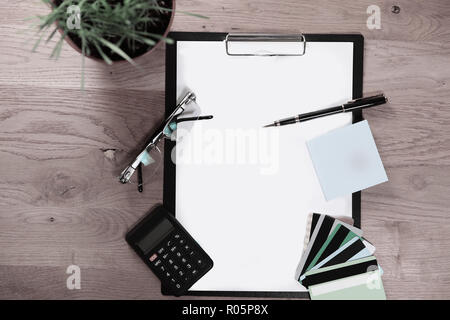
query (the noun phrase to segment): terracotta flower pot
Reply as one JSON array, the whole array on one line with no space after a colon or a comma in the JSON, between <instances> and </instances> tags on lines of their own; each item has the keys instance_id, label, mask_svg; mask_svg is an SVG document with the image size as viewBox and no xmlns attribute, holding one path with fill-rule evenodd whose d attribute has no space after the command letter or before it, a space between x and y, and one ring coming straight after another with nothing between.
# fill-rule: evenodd
<instances>
[{"instance_id":1,"label":"terracotta flower pot","mask_svg":"<svg viewBox=\"0 0 450 320\"><path fill-rule=\"evenodd\" d=\"M163 37L167 37L168 34L172 25L175 13L175 0L167 0L167 2L171 2L171 7L170 18L168 22L164 32L162 35ZM125 51L133 60L142 56L147 55L154 51L158 46L160 46L163 40L159 39L155 44L146 51L142 53L137 55L133 55ZM82 54L82 50L81 48L72 37L66 35L65 40L73 49ZM90 54L85 56L89 58L101 62L105 62L101 57L97 56ZM122 59L113 59L114 63L119 63L127 61ZM57 6L56 0L52 0L53 4ZM59 29L59 33L63 34L63 30Z\"/></svg>"}]
</instances>

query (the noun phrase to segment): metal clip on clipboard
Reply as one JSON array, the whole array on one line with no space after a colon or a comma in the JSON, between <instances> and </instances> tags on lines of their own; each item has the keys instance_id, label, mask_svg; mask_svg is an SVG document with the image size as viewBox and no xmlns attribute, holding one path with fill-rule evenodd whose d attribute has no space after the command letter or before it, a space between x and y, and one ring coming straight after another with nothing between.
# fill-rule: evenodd
<instances>
[{"instance_id":1,"label":"metal clip on clipboard","mask_svg":"<svg viewBox=\"0 0 450 320\"><path fill-rule=\"evenodd\" d=\"M232 56L303 56L306 51L306 37L302 34L276 35L278 34L228 34L225 39L225 43L226 51L227 55ZM297 42L302 44L298 52L294 53L275 53L271 52L239 53L235 53L231 52L229 44L233 42Z\"/></svg>"}]
</instances>

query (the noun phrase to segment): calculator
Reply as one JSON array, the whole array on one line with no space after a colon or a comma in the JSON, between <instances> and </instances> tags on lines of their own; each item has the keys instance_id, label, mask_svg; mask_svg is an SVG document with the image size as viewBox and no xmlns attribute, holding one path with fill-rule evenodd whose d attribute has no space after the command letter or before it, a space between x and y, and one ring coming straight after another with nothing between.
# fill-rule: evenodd
<instances>
[{"instance_id":1,"label":"calculator","mask_svg":"<svg viewBox=\"0 0 450 320\"><path fill-rule=\"evenodd\" d=\"M161 205L153 210L126 235L126 240L128 243L161 281L163 294L171 294L177 296L183 295L189 288L209 271L213 266L213 261L168 210Z\"/></svg>"}]
</instances>

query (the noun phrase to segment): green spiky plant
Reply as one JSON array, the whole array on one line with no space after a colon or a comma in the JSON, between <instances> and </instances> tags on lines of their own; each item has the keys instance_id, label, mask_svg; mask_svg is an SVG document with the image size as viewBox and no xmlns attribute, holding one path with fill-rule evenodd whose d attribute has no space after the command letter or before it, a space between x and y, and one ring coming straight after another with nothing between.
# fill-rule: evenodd
<instances>
[{"instance_id":1,"label":"green spiky plant","mask_svg":"<svg viewBox=\"0 0 450 320\"><path fill-rule=\"evenodd\" d=\"M101 58L108 64L112 64L116 60L125 60L135 65L133 58L147 52L160 40L172 44L172 40L163 36L168 24L172 9L164 6L165 1L157 0L41 0L52 7L52 11L47 15L38 17L38 38L32 51L35 51L46 35L46 44L60 31L60 37L51 54L52 58L58 59L65 38L69 37L82 51L82 89L84 86L84 61L86 56ZM67 22L70 15L68 9L72 6L78 6L80 14L79 27L73 28ZM204 18L207 17L185 12L184 13Z\"/></svg>"}]
</instances>

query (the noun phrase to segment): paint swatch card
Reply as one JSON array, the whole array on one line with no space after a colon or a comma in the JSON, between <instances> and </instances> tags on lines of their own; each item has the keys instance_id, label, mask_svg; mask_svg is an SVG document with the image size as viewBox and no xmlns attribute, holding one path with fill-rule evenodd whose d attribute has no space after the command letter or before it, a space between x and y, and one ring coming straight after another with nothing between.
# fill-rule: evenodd
<instances>
[{"instance_id":1,"label":"paint swatch card","mask_svg":"<svg viewBox=\"0 0 450 320\"><path fill-rule=\"evenodd\" d=\"M386 296L381 278L381 274L379 270L376 270L349 277L342 278L337 280L325 282L320 284L314 285L309 288L311 300L386 300Z\"/></svg>"},{"instance_id":2,"label":"paint swatch card","mask_svg":"<svg viewBox=\"0 0 450 320\"><path fill-rule=\"evenodd\" d=\"M334 297L338 299L349 298L370 298L372 292L374 299L385 298L384 291L381 281L382 271L373 255L376 248L368 241L362 237L363 231L330 216L314 213L309 217L310 221L307 226L310 237L297 268L295 277L310 293L311 299L330 299ZM368 287L364 289L364 280L374 280L367 282Z\"/></svg>"}]
</instances>

